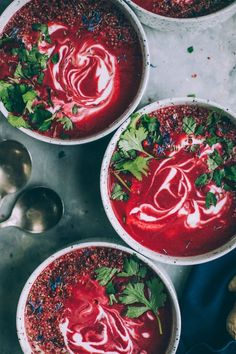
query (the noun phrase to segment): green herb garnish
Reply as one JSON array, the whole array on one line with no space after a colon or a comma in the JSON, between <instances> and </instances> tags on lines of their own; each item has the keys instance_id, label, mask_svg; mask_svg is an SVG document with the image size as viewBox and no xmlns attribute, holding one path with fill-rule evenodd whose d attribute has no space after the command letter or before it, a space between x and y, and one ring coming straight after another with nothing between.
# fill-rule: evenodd
<instances>
[{"instance_id":1,"label":"green herb garnish","mask_svg":"<svg viewBox=\"0 0 236 354\"><path fill-rule=\"evenodd\" d=\"M105 286L108 284L116 273L120 271L116 268L102 267L95 270L95 272L97 277L95 278L99 281L100 285Z\"/></svg>"},{"instance_id":2,"label":"green herb garnish","mask_svg":"<svg viewBox=\"0 0 236 354\"><path fill-rule=\"evenodd\" d=\"M113 200L126 201L130 198L129 197L127 193L125 193L120 185L116 183L113 188L112 190L111 197Z\"/></svg>"},{"instance_id":3,"label":"green herb garnish","mask_svg":"<svg viewBox=\"0 0 236 354\"><path fill-rule=\"evenodd\" d=\"M126 305L136 305L134 306L128 306L128 309L126 315L131 318L138 318L143 314L148 311L152 311L156 317L158 322L159 330L160 334L163 335L162 327L159 315L159 308L164 306L167 298L166 294L164 291L164 285L158 278L154 278L146 283L150 292L148 296L145 295L145 283L128 283L122 294L119 298L120 302ZM139 304L144 306L135 306Z\"/></svg>"},{"instance_id":4,"label":"green herb garnish","mask_svg":"<svg viewBox=\"0 0 236 354\"><path fill-rule=\"evenodd\" d=\"M197 124L194 118L192 117L184 117L183 122L183 128L182 128L184 132L188 135L194 134L197 126Z\"/></svg>"},{"instance_id":5,"label":"green herb garnish","mask_svg":"<svg viewBox=\"0 0 236 354\"><path fill-rule=\"evenodd\" d=\"M205 205L206 205L206 209L209 209L212 205L215 206L217 205L217 199L215 194L211 192L208 192L206 196L206 200Z\"/></svg>"},{"instance_id":6,"label":"green herb garnish","mask_svg":"<svg viewBox=\"0 0 236 354\"><path fill-rule=\"evenodd\" d=\"M73 124L71 120L67 117L62 117L64 118L59 118L58 121L63 125L63 129L67 131L72 130L73 128Z\"/></svg>"},{"instance_id":7,"label":"green herb garnish","mask_svg":"<svg viewBox=\"0 0 236 354\"><path fill-rule=\"evenodd\" d=\"M33 26L32 27L33 31L36 31L41 33L46 42L51 43L52 43L49 33L48 28L49 27L45 24L35 23L31 25Z\"/></svg>"},{"instance_id":8,"label":"green herb garnish","mask_svg":"<svg viewBox=\"0 0 236 354\"><path fill-rule=\"evenodd\" d=\"M23 117L19 116L15 116L15 115L9 113L7 119L8 121L13 127L18 128L28 128L26 129L30 128L30 125L25 121Z\"/></svg>"},{"instance_id":9,"label":"green herb garnish","mask_svg":"<svg viewBox=\"0 0 236 354\"><path fill-rule=\"evenodd\" d=\"M195 184L197 187L204 186L208 183L209 179L209 175L207 174L203 174L201 175L195 180Z\"/></svg>"},{"instance_id":10,"label":"green herb garnish","mask_svg":"<svg viewBox=\"0 0 236 354\"><path fill-rule=\"evenodd\" d=\"M59 53L55 53L51 58L51 60L53 64L57 64L59 61Z\"/></svg>"},{"instance_id":11,"label":"green herb garnish","mask_svg":"<svg viewBox=\"0 0 236 354\"><path fill-rule=\"evenodd\" d=\"M213 171L219 166L223 163L223 159L217 150L215 149L213 153L208 156L207 163L208 167L210 171Z\"/></svg>"}]
</instances>

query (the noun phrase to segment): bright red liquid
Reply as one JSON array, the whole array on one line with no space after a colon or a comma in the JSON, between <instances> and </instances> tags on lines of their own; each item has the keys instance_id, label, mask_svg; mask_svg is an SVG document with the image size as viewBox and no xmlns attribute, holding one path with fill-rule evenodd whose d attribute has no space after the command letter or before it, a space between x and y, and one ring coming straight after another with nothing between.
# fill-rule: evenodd
<instances>
[{"instance_id":1,"label":"bright red liquid","mask_svg":"<svg viewBox=\"0 0 236 354\"><path fill-rule=\"evenodd\" d=\"M163 326L163 335L159 334L157 320L150 310L138 318L128 318L125 314L126 306L122 304L109 305L109 298L105 291L105 287L101 286L94 278L94 272L98 267L105 266L122 268L122 263L127 255L123 252L100 247L101 248L88 248L72 252L56 260L42 272L33 285L30 291L25 312L25 320L27 335L34 354L40 348L45 354L62 353L66 350L76 354L116 353L121 354L164 354L168 345L172 329L172 313L169 298L164 307L160 309L160 316ZM122 278L116 278L114 284L118 289Z\"/></svg>"},{"instance_id":2,"label":"bright red liquid","mask_svg":"<svg viewBox=\"0 0 236 354\"><path fill-rule=\"evenodd\" d=\"M152 159L149 165L149 172L141 181L129 176L132 187L128 202L111 200L112 207L121 225L134 240L153 251L174 256L188 256L202 254L217 248L231 239L235 233L236 221L236 205L235 192L229 192L217 187L213 181L200 189L196 187L195 182L198 176L207 172L207 157L215 148L222 152L222 146L219 144L212 147L203 145L200 138L193 143L201 145L198 155L188 151L184 148L189 145L188 138L184 133L175 133L184 116L192 116L204 123L209 113L206 109L199 109L186 106L181 106L174 108L169 107L153 113L163 125L163 129L167 129L174 144L178 149L167 154L170 158L162 160ZM206 194L210 191L217 194L217 206L206 209ZM109 182L109 189L117 182L115 177L111 172ZM173 125L173 114L178 116L175 127ZM231 126L230 135L235 138L235 131Z\"/></svg>"},{"instance_id":3,"label":"bright red liquid","mask_svg":"<svg viewBox=\"0 0 236 354\"><path fill-rule=\"evenodd\" d=\"M10 35L17 30L17 38L21 38L28 49L39 41L39 33L32 30L32 24L47 24L51 43L44 40L39 44L39 51L51 58L58 54L58 62L53 62L50 58L47 64L42 85L37 83L33 78L34 86L44 106L59 118L68 117L73 123L73 129L65 131L59 121L55 119L49 131L39 133L58 138L67 139L74 139L88 136L103 130L119 118L130 104L136 95L140 84L143 63L141 49L137 35L124 14L108 1L99 0L95 3L87 0L83 0L78 3L73 1L67 2L32 0L14 15L6 27L4 32ZM5 79L9 76L13 76L17 65L17 57L13 56L9 50L0 49L0 79Z\"/></svg>"}]
</instances>

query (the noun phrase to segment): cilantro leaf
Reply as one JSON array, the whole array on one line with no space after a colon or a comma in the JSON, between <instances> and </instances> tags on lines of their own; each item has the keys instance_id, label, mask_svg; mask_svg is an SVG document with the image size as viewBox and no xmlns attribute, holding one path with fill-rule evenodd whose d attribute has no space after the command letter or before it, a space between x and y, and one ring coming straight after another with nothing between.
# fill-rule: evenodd
<instances>
[{"instance_id":1,"label":"cilantro leaf","mask_svg":"<svg viewBox=\"0 0 236 354\"><path fill-rule=\"evenodd\" d=\"M26 129L30 128L30 125L26 122L28 121L25 121L23 117L19 116L16 116L12 114L8 114L8 115L7 119L10 124L14 127L19 128L26 128Z\"/></svg>"},{"instance_id":2,"label":"cilantro leaf","mask_svg":"<svg viewBox=\"0 0 236 354\"><path fill-rule=\"evenodd\" d=\"M53 117L46 120L39 126L38 130L42 132L48 131L51 127L53 118Z\"/></svg>"},{"instance_id":3,"label":"cilantro leaf","mask_svg":"<svg viewBox=\"0 0 236 354\"><path fill-rule=\"evenodd\" d=\"M195 184L197 187L204 186L208 183L209 179L209 175L207 174L203 174L201 175L195 180Z\"/></svg>"},{"instance_id":4,"label":"cilantro leaf","mask_svg":"<svg viewBox=\"0 0 236 354\"><path fill-rule=\"evenodd\" d=\"M32 27L33 31L37 31L42 33L44 36L45 41L49 43L51 43L51 39L49 34L48 27L46 24L45 24L36 23L32 24Z\"/></svg>"},{"instance_id":5,"label":"cilantro leaf","mask_svg":"<svg viewBox=\"0 0 236 354\"><path fill-rule=\"evenodd\" d=\"M59 118L58 120L63 126L63 130L64 128L67 132L68 131L73 129L73 124L71 120L67 117L62 117L64 118Z\"/></svg>"},{"instance_id":6,"label":"cilantro leaf","mask_svg":"<svg viewBox=\"0 0 236 354\"><path fill-rule=\"evenodd\" d=\"M52 118L52 113L49 111L45 109L43 105L40 105L36 106L34 111L29 116L32 123L36 125L35 126L39 128L42 124L45 121L50 118Z\"/></svg>"},{"instance_id":7,"label":"cilantro leaf","mask_svg":"<svg viewBox=\"0 0 236 354\"><path fill-rule=\"evenodd\" d=\"M105 286L108 284L113 277L119 270L117 268L101 267L95 270L95 272L97 277L96 278L100 285Z\"/></svg>"},{"instance_id":8,"label":"cilantro leaf","mask_svg":"<svg viewBox=\"0 0 236 354\"><path fill-rule=\"evenodd\" d=\"M219 137L215 135L212 136L207 138L206 141L207 144L212 147L213 145L219 142L221 142L222 139Z\"/></svg>"},{"instance_id":9,"label":"cilantro leaf","mask_svg":"<svg viewBox=\"0 0 236 354\"><path fill-rule=\"evenodd\" d=\"M72 108L72 112L74 115L78 114L79 108L79 106L75 104Z\"/></svg>"},{"instance_id":10,"label":"cilantro leaf","mask_svg":"<svg viewBox=\"0 0 236 354\"><path fill-rule=\"evenodd\" d=\"M208 156L207 163L208 167L210 171L213 171L219 166L223 163L223 159L217 150L215 149L213 153Z\"/></svg>"},{"instance_id":11,"label":"cilantro leaf","mask_svg":"<svg viewBox=\"0 0 236 354\"><path fill-rule=\"evenodd\" d=\"M137 318L139 317L149 310L149 308L145 306L145 307L130 306L129 305L126 313L126 316L130 318Z\"/></svg>"},{"instance_id":12,"label":"cilantro leaf","mask_svg":"<svg viewBox=\"0 0 236 354\"><path fill-rule=\"evenodd\" d=\"M142 278L146 277L147 269L145 266L140 266L139 262L132 258L128 259L127 257L124 262L124 271L116 275L119 277L124 277L139 276Z\"/></svg>"},{"instance_id":13,"label":"cilantro leaf","mask_svg":"<svg viewBox=\"0 0 236 354\"><path fill-rule=\"evenodd\" d=\"M133 283L128 283L122 294L119 299L121 302L122 303L127 305L134 304L138 304L140 303L146 305L148 310L149 305L149 301L148 300L145 296L144 291L144 283L139 283L131 284Z\"/></svg>"},{"instance_id":14,"label":"cilantro leaf","mask_svg":"<svg viewBox=\"0 0 236 354\"><path fill-rule=\"evenodd\" d=\"M149 169L148 165L149 157L146 158L141 156L137 156L134 160L127 161L121 164L121 166L119 166L121 171L127 171L129 172L136 178L140 181L142 180L143 175L147 176L147 172Z\"/></svg>"},{"instance_id":15,"label":"cilantro leaf","mask_svg":"<svg viewBox=\"0 0 236 354\"><path fill-rule=\"evenodd\" d=\"M157 278L154 278L147 282L147 285L150 290L151 290L150 303L154 313L158 311L159 308L164 306L167 299L167 296L164 290L165 290L164 284L163 284L161 280Z\"/></svg>"},{"instance_id":16,"label":"cilantro leaf","mask_svg":"<svg viewBox=\"0 0 236 354\"><path fill-rule=\"evenodd\" d=\"M131 151L129 150L134 150L147 153L143 150L142 143L146 138L148 134L148 132L143 128L145 127L140 127L137 129L135 129L131 127L124 132L121 137L118 144L120 149L126 152Z\"/></svg>"},{"instance_id":17,"label":"cilantro leaf","mask_svg":"<svg viewBox=\"0 0 236 354\"><path fill-rule=\"evenodd\" d=\"M225 167L225 177L229 180L233 182L236 182L236 165L231 165L233 166L229 166Z\"/></svg>"},{"instance_id":18,"label":"cilantro leaf","mask_svg":"<svg viewBox=\"0 0 236 354\"><path fill-rule=\"evenodd\" d=\"M196 129L197 124L194 118L190 116L191 117L184 117L183 122L183 126L182 128L183 130L187 135L194 134Z\"/></svg>"},{"instance_id":19,"label":"cilantro leaf","mask_svg":"<svg viewBox=\"0 0 236 354\"><path fill-rule=\"evenodd\" d=\"M216 169L215 171L214 169L213 177L214 183L215 181L216 186L221 187L223 178L225 177L225 173L224 169L220 170Z\"/></svg>"},{"instance_id":20,"label":"cilantro leaf","mask_svg":"<svg viewBox=\"0 0 236 354\"><path fill-rule=\"evenodd\" d=\"M31 113L33 112L32 107L34 101L37 96L37 92L35 90L31 89L30 90L26 92L26 93L22 95L23 100L26 105L25 109L26 109Z\"/></svg>"},{"instance_id":21,"label":"cilantro leaf","mask_svg":"<svg viewBox=\"0 0 236 354\"><path fill-rule=\"evenodd\" d=\"M7 111L16 113L21 114L23 113L25 106L25 105L22 98L22 93L24 93L24 90L22 90L26 87L23 85L11 84L4 81L0 80L0 99L3 103Z\"/></svg>"},{"instance_id":22,"label":"cilantro leaf","mask_svg":"<svg viewBox=\"0 0 236 354\"><path fill-rule=\"evenodd\" d=\"M45 75L44 72L40 72L38 76L37 83L40 85L42 85L44 78Z\"/></svg>"},{"instance_id":23,"label":"cilantro leaf","mask_svg":"<svg viewBox=\"0 0 236 354\"><path fill-rule=\"evenodd\" d=\"M109 297L109 304L112 305L115 303L118 303L118 301L115 296L114 294L110 294Z\"/></svg>"},{"instance_id":24,"label":"cilantro leaf","mask_svg":"<svg viewBox=\"0 0 236 354\"><path fill-rule=\"evenodd\" d=\"M147 282L149 293L148 299L145 294L145 287L144 283L134 283L136 284L128 283L119 299L123 304L128 305L140 305L138 304L145 305L141 307L135 306L133 307L129 306L126 315L134 318L138 317L147 311L152 311L155 315L157 319L158 323L159 329L160 334L162 334L162 327L160 318L158 312L159 308L164 306L165 302L166 302L167 296L164 290L164 285L158 278L154 278Z\"/></svg>"},{"instance_id":25,"label":"cilantro leaf","mask_svg":"<svg viewBox=\"0 0 236 354\"><path fill-rule=\"evenodd\" d=\"M51 58L51 60L53 64L57 64L59 61L59 53L55 53Z\"/></svg>"},{"instance_id":26,"label":"cilantro leaf","mask_svg":"<svg viewBox=\"0 0 236 354\"><path fill-rule=\"evenodd\" d=\"M111 196L112 200L127 201L129 197L127 193L125 193L120 185L116 183L113 188L112 191Z\"/></svg>"},{"instance_id":27,"label":"cilantro leaf","mask_svg":"<svg viewBox=\"0 0 236 354\"><path fill-rule=\"evenodd\" d=\"M195 134L196 136L201 135L203 135L205 132L205 127L202 125L200 125L196 127Z\"/></svg>"},{"instance_id":28,"label":"cilantro leaf","mask_svg":"<svg viewBox=\"0 0 236 354\"><path fill-rule=\"evenodd\" d=\"M215 206L217 205L217 199L215 194L211 192L208 192L206 196L206 202L205 200L206 209L209 209L212 205Z\"/></svg>"}]
</instances>

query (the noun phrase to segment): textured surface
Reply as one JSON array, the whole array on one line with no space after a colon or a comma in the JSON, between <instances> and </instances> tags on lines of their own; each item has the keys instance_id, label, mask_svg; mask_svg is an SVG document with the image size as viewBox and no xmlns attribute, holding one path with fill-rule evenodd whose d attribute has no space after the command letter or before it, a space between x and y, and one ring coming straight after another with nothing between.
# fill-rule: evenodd
<instances>
[{"instance_id":1,"label":"textured surface","mask_svg":"<svg viewBox=\"0 0 236 354\"><path fill-rule=\"evenodd\" d=\"M42 235L32 236L26 234L19 230L9 229L1 230L0 249L0 354L17 354L21 352L16 336L15 323L15 315L18 299L22 288L28 277L37 265L55 251L71 243L85 239L92 238L119 240L106 217L101 202L99 187L99 176L102 157L111 135L97 142L82 146L68 147L52 146L42 142L36 141L9 126L2 116L0 122L0 139L15 139L23 143L30 151L33 161L33 174L28 186L37 185L45 185L55 189L63 198L65 205L65 214L59 225L54 229ZM209 98L236 110L236 32L236 17L225 23L205 32L182 35L175 33L163 33L145 28L150 43L151 57L151 74L148 88L139 107L157 99L194 94L202 98ZM184 267L164 266L172 278L180 295L184 279L189 269ZM0 216L9 212L16 195L5 198L1 206ZM0 13L10 1L0 0ZM187 48L193 46L193 53L188 53Z\"/></svg>"}]
</instances>

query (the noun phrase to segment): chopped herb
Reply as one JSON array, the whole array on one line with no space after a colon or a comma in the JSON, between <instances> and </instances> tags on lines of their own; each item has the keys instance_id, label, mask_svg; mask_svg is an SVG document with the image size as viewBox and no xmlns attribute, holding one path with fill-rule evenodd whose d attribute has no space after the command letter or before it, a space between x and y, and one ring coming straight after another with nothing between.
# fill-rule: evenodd
<instances>
[{"instance_id":1,"label":"chopped herb","mask_svg":"<svg viewBox=\"0 0 236 354\"><path fill-rule=\"evenodd\" d=\"M26 122L28 121L25 121L23 117L19 116L16 116L12 114L8 114L8 115L7 119L10 124L14 127L19 128L26 128L26 129L30 128L30 125Z\"/></svg>"},{"instance_id":2,"label":"chopped herb","mask_svg":"<svg viewBox=\"0 0 236 354\"><path fill-rule=\"evenodd\" d=\"M212 147L214 144L221 142L222 139L219 137L215 135L214 135L212 136L211 136L206 139L206 143L210 146Z\"/></svg>"},{"instance_id":3,"label":"chopped herb","mask_svg":"<svg viewBox=\"0 0 236 354\"><path fill-rule=\"evenodd\" d=\"M35 126L39 128L41 125L42 127L43 122L49 119L50 118L52 118L52 113L49 111L45 109L43 105L38 105L34 108L36 109L29 115L31 121Z\"/></svg>"},{"instance_id":4,"label":"chopped herb","mask_svg":"<svg viewBox=\"0 0 236 354\"><path fill-rule=\"evenodd\" d=\"M140 266L139 262L132 258L128 259L127 257L124 262L124 268L123 272L119 273L117 276L121 277L125 277L138 276L142 278L145 278L147 272L147 268L144 266Z\"/></svg>"},{"instance_id":5,"label":"chopped herb","mask_svg":"<svg viewBox=\"0 0 236 354\"><path fill-rule=\"evenodd\" d=\"M190 97L195 98L196 96L196 94L192 93L194 94L188 94L187 97L189 97L192 98Z\"/></svg>"},{"instance_id":6,"label":"chopped herb","mask_svg":"<svg viewBox=\"0 0 236 354\"><path fill-rule=\"evenodd\" d=\"M57 64L59 61L59 53L55 53L51 58L51 60L53 64Z\"/></svg>"},{"instance_id":7,"label":"chopped herb","mask_svg":"<svg viewBox=\"0 0 236 354\"><path fill-rule=\"evenodd\" d=\"M63 129L67 131L72 130L73 128L73 124L71 120L67 117L62 117L64 118L59 118L58 121L63 125Z\"/></svg>"},{"instance_id":8,"label":"chopped herb","mask_svg":"<svg viewBox=\"0 0 236 354\"><path fill-rule=\"evenodd\" d=\"M208 167L210 171L213 171L219 166L223 163L223 159L217 150L215 149L213 153L208 156L207 163Z\"/></svg>"},{"instance_id":9,"label":"chopped herb","mask_svg":"<svg viewBox=\"0 0 236 354\"><path fill-rule=\"evenodd\" d=\"M187 48L187 52L191 54L194 50L194 48L195 47L191 46Z\"/></svg>"},{"instance_id":10,"label":"chopped herb","mask_svg":"<svg viewBox=\"0 0 236 354\"><path fill-rule=\"evenodd\" d=\"M79 110L79 106L75 104L72 108L72 113L75 115L77 115Z\"/></svg>"},{"instance_id":11,"label":"chopped herb","mask_svg":"<svg viewBox=\"0 0 236 354\"><path fill-rule=\"evenodd\" d=\"M131 150L135 150L137 151L146 153L143 148L142 143L146 138L148 134L148 133L142 126L137 129L132 128L128 129L123 133L119 142L119 147L122 151L127 152Z\"/></svg>"},{"instance_id":12,"label":"chopped herb","mask_svg":"<svg viewBox=\"0 0 236 354\"><path fill-rule=\"evenodd\" d=\"M111 197L113 200L126 201L127 201L129 197L127 193L125 193L120 185L116 183L113 188L112 190Z\"/></svg>"},{"instance_id":13,"label":"chopped herb","mask_svg":"<svg viewBox=\"0 0 236 354\"><path fill-rule=\"evenodd\" d=\"M225 167L225 177L229 180L233 182L236 182L236 165L231 165L233 166L229 166Z\"/></svg>"},{"instance_id":14,"label":"chopped herb","mask_svg":"<svg viewBox=\"0 0 236 354\"><path fill-rule=\"evenodd\" d=\"M184 117L183 122L183 131L188 135L194 134L196 129L197 124L194 118L192 117Z\"/></svg>"},{"instance_id":15,"label":"chopped herb","mask_svg":"<svg viewBox=\"0 0 236 354\"><path fill-rule=\"evenodd\" d=\"M130 160L123 163L121 167L120 165L120 171L127 171L129 172L136 178L140 181L142 180L143 175L147 176L147 172L149 169L148 165L149 157L145 158L141 156L139 156L134 159L136 160Z\"/></svg>"},{"instance_id":16,"label":"chopped herb","mask_svg":"<svg viewBox=\"0 0 236 354\"><path fill-rule=\"evenodd\" d=\"M25 108L25 104L22 98L22 94L23 94L27 91L27 87L26 85L22 85L12 84L0 80L0 99L3 103L7 111L16 113L21 114L22 114Z\"/></svg>"},{"instance_id":17,"label":"chopped herb","mask_svg":"<svg viewBox=\"0 0 236 354\"><path fill-rule=\"evenodd\" d=\"M204 135L205 131L205 127L202 125L200 125L196 127L195 134L196 136L203 135Z\"/></svg>"},{"instance_id":18,"label":"chopped herb","mask_svg":"<svg viewBox=\"0 0 236 354\"><path fill-rule=\"evenodd\" d=\"M216 169L215 171L214 169L213 177L214 183L215 181L216 186L221 187L223 178L225 177L225 173L224 169L220 170Z\"/></svg>"},{"instance_id":19,"label":"chopped herb","mask_svg":"<svg viewBox=\"0 0 236 354\"><path fill-rule=\"evenodd\" d=\"M215 194L211 192L208 192L206 196L206 202L205 200L206 209L208 209L212 206L216 206L217 204L217 199Z\"/></svg>"},{"instance_id":20,"label":"chopped herb","mask_svg":"<svg viewBox=\"0 0 236 354\"><path fill-rule=\"evenodd\" d=\"M164 285L158 278L154 278L146 283L150 292L147 298L145 292L145 287L144 283L134 283L136 284L128 283L119 299L123 304L128 305L138 304L145 305L140 307L134 306L128 306L128 309L126 315L131 318L137 318L147 311L152 311L156 317L158 321L159 330L160 334L163 334L162 327L158 311L160 307L163 307L166 301L167 297L164 291Z\"/></svg>"},{"instance_id":21,"label":"chopped herb","mask_svg":"<svg viewBox=\"0 0 236 354\"><path fill-rule=\"evenodd\" d=\"M45 24L36 23L32 24L32 27L33 31L41 32L41 33L44 37L45 41L49 43L52 43L51 40L48 29L48 26Z\"/></svg>"},{"instance_id":22,"label":"chopped herb","mask_svg":"<svg viewBox=\"0 0 236 354\"><path fill-rule=\"evenodd\" d=\"M37 92L35 90L31 89L28 91L23 95L22 96L23 100L26 105L25 109L26 109L31 113L33 112L32 107L34 101L37 96Z\"/></svg>"},{"instance_id":23,"label":"chopped herb","mask_svg":"<svg viewBox=\"0 0 236 354\"><path fill-rule=\"evenodd\" d=\"M95 270L96 276L97 281L99 282L101 286L105 286L110 282L113 277L119 270L117 268L101 267Z\"/></svg>"},{"instance_id":24,"label":"chopped herb","mask_svg":"<svg viewBox=\"0 0 236 354\"><path fill-rule=\"evenodd\" d=\"M37 81L39 85L42 85L44 78L45 75L44 72L40 72L38 76L38 77Z\"/></svg>"},{"instance_id":25,"label":"chopped herb","mask_svg":"<svg viewBox=\"0 0 236 354\"><path fill-rule=\"evenodd\" d=\"M51 127L53 118L53 117L46 120L39 126L38 130L42 132L48 131Z\"/></svg>"},{"instance_id":26,"label":"chopped herb","mask_svg":"<svg viewBox=\"0 0 236 354\"><path fill-rule=\"evenodd\" d=\"M203 174L201 175L195 180L195 184L197 187L204 186L208 183L209 179L209 175L207 174Z\"/></svg>"}]
</instances>

